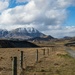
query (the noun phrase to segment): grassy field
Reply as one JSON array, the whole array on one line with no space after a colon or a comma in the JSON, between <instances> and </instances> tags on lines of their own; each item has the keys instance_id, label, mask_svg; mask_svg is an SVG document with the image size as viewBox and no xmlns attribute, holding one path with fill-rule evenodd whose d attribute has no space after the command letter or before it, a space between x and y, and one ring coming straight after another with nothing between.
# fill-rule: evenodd
<instances>
[{"instance_id":1,"label":"grassy field","mask_svg":"<svg viewBox=\"0 0 75 75\"><path fill-rule=\"evenodd\" d=\"M75 51L75 47L73 46L70 47L70 48Z\"/></svg>"},{"instance_id":2,"label":"grassy field","mask_svg":"<svg viewBox=\"0 0 75 75\"><path fill-rule=\"evenodd\" d=\"M53 46L55 47L50 47L34 48L0 48L0 75L12 75L12 67L13 57L15 57L15 55L18 59L18 64L17 62L18 68L17 66L18 70L18 75L75 75L75 59L69 56L65 51L65 47L63 46ZM24 68L22 71L20 67L21 66L20 61L21 51L24 51L23 69ZM38 55L39 53L38 57L39 59L37 63L36 60L36 52L37 48L39 52ZM45 55L43 55L43 51L45 48Z\"/></svg>"}]
</instances>

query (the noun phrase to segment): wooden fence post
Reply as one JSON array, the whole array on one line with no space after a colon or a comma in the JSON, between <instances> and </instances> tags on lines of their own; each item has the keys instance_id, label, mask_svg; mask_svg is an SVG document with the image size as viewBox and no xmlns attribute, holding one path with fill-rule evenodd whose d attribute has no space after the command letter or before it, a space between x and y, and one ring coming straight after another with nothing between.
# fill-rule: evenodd
<instances>
[{"instance_id":1,"label":"wooden fence post","mask_svg":"<svg viewBox=\"0 0 75 75\"><path fill-rule=\"evenodd\" d=\"M38 62L38 50L36 50L36 62Z\"/></svg>"},{"instance_id":2,"label":"wooden fence post","mask_svg":"<svg viewBox=\"0 0 75 75\"><path fill-rule=\"evenodd\" d=\"M13 59L12 70L13 70L12 75L17 75L17 57L14 57Z\"/></svg>"},{"instance_id":3,"label":"wooden fence post","mask_svg":"<svg viewBox=\"0 0 75 75\"><path fill-rule=\"evenodd\" d=\"M21 69L23 69L23 51L21 51Z\"/></svg>"},{"instance_id":4,"label":"wooden fence post","mask_svg":"<svg viewBox=\"0 0 75 75\"><path fill-rule=\"evenodd\" d=\"M43 49L43 55L45 55L45 49Z\"/></svg>"}]
</instances>

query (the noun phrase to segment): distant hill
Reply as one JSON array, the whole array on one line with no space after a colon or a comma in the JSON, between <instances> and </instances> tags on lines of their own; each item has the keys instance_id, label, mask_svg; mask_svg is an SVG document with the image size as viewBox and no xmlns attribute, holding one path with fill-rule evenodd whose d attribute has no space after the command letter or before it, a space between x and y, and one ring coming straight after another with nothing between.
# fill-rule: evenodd
<instances>
[{"instance_id":1,"label":"distant hill","mask_svg":"<svg viewBox=\"0 0 75 75\"><path fill-rule=\"evenodd\" d=\"M28 40L33 41L48 41L52 39L54 39L54 37L53 37L49 35L49 36L46 35L42 37L36 37Z\"/></svg>"},{"instance_id":2,"label":"distant hill","mask_svg":"<svg viewBox=\"0 0 75 75\"><path fill-rule=\"evenodd\" d=\"M4 30L0 29L0 38L4 39L2 38L7 39L19 39L23 40L27 39L31 39L34 38L32 39L42 40L46 40L50 39L49 40L54 38L52 36L48 36L42 33L36 29L34 28L17 28L10 31L6 30Z\"/></svg>"},{"instance_id":3,"label":"distant hill","mask_svg":"<svg viewBox=\"0 0 75 75\"><path fill-rule=\"evenodd\" d=\"M0 48L24 48L29 47L27 48L32 47L38 47L38 46L34 44L23 40L24 41L14 40L0 40Z\"/></svg>"}]
</instances>

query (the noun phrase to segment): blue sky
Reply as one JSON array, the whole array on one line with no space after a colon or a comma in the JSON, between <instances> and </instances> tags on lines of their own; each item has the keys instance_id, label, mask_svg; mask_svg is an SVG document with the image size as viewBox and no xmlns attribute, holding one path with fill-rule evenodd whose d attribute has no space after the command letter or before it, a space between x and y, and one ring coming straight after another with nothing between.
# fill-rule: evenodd
<instances>
[{"instance_id":1,"label":"blue sky","mask_svg":"<svg viewBox=\"0 0 75 75\"><path fill-rule=\"evenodd\" d=\"M70 25L75 26L75 7L74 6L70 6L67 10L68 10L68 15L67 19L65 23L65 25L69 25L70 27Z\"/></svg>"},{"instance_id":2,"label":"blue sky","mask_svg":"<svg viewBox=\"0 0 75 75\"><path fill-rule=\"evenodd\" d=\"M16 0L9 0L9 4L8 8L13 8L17 6L24 5L25 5L29 2L25 1L27 2L16 2Z\"/></svg>"},{"instance_id":3,"label":"blue sky","mask_svg":"<svg viewBox=\"0 0 75 75\"><path fill-rule=\"evenodd\" d=\"M75 36L75 14L74 16L75 12L75 0L54 0L56 1L50 0L0 0L0 30L1 28L3 29L7 29L9 30L14 29L20 27L33 27L46 34L51 35L55 37L73 36Z\"/></svg>"}]
</instances>

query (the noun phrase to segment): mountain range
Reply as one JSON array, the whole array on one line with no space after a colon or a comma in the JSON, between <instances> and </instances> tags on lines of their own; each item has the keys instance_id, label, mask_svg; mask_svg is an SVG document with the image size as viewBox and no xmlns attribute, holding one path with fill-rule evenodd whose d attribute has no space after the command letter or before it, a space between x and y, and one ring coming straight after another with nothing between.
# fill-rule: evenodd
<instances>
[{"instance_id":1,"label":"mountain range","mask_svg":"<svg viewBox=\"0 0 75 75\"><path fill-rule=\"evenodd\" d=\"M10 38L15 39L34 39L32 38L37 39L35 38L40 39L44 39L48 38L49 39L53 39L53 37L49 35L49 36L42 33L36 29L34 28L17 28L9 31L5 29L0 29L0 38L3 39L3 38L6 39L12 39Z\"/></svg>"}]
</instances>

